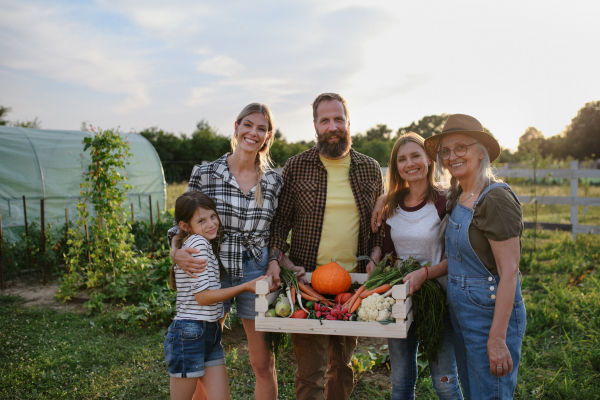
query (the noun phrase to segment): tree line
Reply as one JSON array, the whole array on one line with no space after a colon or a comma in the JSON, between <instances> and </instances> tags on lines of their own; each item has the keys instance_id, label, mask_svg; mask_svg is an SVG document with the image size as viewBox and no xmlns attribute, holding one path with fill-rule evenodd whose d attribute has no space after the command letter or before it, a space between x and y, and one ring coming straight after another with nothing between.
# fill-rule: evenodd
<instances>
[{"instance_id":1,"label":"tree line","mask_svg":"<svg viewBox=\"0 0 600 400\"><path fill-rule=\"evenodd\" d=\"M578 112L564 132L547 138L535 127L528 127L520 137L518 149L514 152L503 148L497 163L513 163L526 161L533 150L541 156L562 159L569 157L581 160L588 158L596 158L600 156L600 101L594 101L585 104ZM230 150L230 138L222 135L205 120L201 120L191 135L170 133L156 127L147 128L139 133L152 143L162 162L167 182L187 181L194 165L204 161L208 162L213 161ZM378 124L365 132L353 135L353 149L375 159L383 166L387 166L392 148L397 138L403 133L414 132L426 138L436 133L440 133L448 115L441 114L425 116L407 126L400 128L395 132L385 124ZM275 167L282 167L289 158L314 146L314 140L306 141L288 142L283 133L277 128L271 152L271 156ZM5 117L11 109L0 105L0 125L9 125L36 128L41 127L37 118L32 121L10 122Z\"/></svg>"}]
</instances>

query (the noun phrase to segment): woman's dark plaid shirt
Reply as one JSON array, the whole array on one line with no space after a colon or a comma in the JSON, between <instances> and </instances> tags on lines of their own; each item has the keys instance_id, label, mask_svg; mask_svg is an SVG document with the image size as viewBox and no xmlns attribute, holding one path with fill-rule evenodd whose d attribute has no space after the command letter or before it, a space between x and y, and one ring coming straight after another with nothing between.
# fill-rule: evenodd
<instances>
[{"instance_id":1,"label":"woman's dark plaid shirt","mask_svg":"<svg viewBox=\"0 0 600 400\"><path fill-rule=\"evenodd\" d=\"M260 181L263 198L263 207L258 207L254 198L255 187L247 195L241 191L234 177L230 172L226 160L228 153L211 163L203 165L196 165L192 172L188 186L187 191L198 190L215 200L218 213L224 228L224 234L220 248L220 258L226 270L230 275L238 277L243 276L242 265L242 252L243 248L250 250L256 260L260 260L262 256L261 249L269 244L270 226L284 182L281 176L271 169L267 170ZM169 230L169 241L178 231L178 227L174 227Z\"/></svg>"},{"instance_id":2,"label":"woman's dark plaid shirt","mask_svg":"<svg viewBox=\"0 0 600 400\"><path fill-rule=\"evenodd\" d=\"M289 159L285 165L282 174L285 184L279 200L279 205L272 223L272 232L269 247L274 247L286 252L290 249L289 258L294 264L305 268L308 273L316 268L317 254L320 242L327 194L327 172L319 157L315 147ZM382 247L383 241L382 230L376 234L371 233L370 224L371 214L376 200L383 192L382 171L376 160L350 149L351 161L349 175L351 187L360 217L360 222L357 255L368 255L374 246ZM358 271L362 273L366 272L366 262L360 261ZM291 248L286 241L290 230L292 231Z\"/></svg>"}]
</instances>

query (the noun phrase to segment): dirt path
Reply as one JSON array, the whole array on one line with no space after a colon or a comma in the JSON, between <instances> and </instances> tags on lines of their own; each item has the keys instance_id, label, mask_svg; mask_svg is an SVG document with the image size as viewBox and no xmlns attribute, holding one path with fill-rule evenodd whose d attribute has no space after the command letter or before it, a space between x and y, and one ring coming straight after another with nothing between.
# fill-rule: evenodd
<instances>
[{"instance_id":1,"label":"dirt path","mask_svg":"<svg viewBox=\"0 0 600 400\"><path fill-rule=\"evenodd\" d=\"M22 304L26 307L43 307L72 312L75 313L84 313L87 311L82 308L82 303L72 302L63 303L53 298L58 293L59 285L55 282L45 285L38 283L32 284L19 281L11 281L11 287L0 291L0 294L4 295L19 296L21 297L26 301Z\"/></svg>"}]
</instances>

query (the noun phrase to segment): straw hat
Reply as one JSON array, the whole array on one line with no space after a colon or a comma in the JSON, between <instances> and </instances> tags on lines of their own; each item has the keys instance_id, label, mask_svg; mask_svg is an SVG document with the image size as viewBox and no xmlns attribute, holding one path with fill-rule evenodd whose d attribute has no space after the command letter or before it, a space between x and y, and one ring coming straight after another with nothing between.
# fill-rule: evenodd
<instances>
[{"instance_id":1,"label":"straw hat","mask_svg":"<svg viewBox=\"0 0 600 400\"><path fill-rule=\"evenodd\" d=\"M448 118L440 134L436 134L426 139L424 144L426 152L431 159L435 161L439 150L439 145L442 138L450 134L457 133L463 134L472 137L486 147L491 163L500 155L500 147L496 139L490 134L484 131L483 127L478 120L470 116L462 114L451 114Z\"/></svg>"}]
</instances>

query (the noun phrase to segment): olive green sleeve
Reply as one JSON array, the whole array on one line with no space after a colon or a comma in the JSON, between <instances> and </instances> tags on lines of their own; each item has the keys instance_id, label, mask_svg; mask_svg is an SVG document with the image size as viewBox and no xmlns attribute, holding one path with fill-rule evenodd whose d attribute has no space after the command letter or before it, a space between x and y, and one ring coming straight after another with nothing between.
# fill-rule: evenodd
<instances>
[{"instance_id":1,"label":"olive green sleeve","mask_svg":"<svg viewBox=\"0 0 600 400\"><path fill-rule=\"evenodd\" d=\"M473 218L473 223L477 229L481 231L488 240L499 241L504 241L514 237L520 237L523 229L522 213L522 209L520 205L509 191L504 188L495 188L490 191L479 206L476 209Z\"/></svg>"}]
</instances>

